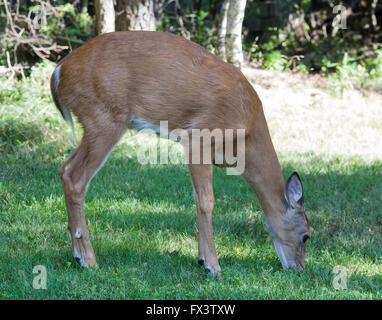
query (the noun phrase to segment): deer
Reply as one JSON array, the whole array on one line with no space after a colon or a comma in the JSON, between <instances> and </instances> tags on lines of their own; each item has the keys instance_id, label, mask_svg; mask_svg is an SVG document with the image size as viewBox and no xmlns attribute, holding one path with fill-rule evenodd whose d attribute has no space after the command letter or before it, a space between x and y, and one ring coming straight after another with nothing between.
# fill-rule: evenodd
<instances>
[{"instance_id":1,"label":"deer","mask_svg":"<svg viewBox=\"0 0 382 320\"><path fill-rule=\"evenodd\" d=\"M259 201L265 217L267 227L283 269L304 270L306 242L309 237L309 224L304 207L304 194L301 180L298 172L293 172L286 182L270 135L261 100L240 69L224 61L194 42L170 33L150 31L120 31L99 35L76 49L61 60L52 74L50 83L53 100L63 117L73 128L73 113L83 128L83 135L78 147L60 169L60 174L68 217L68 227L71 237L74 258L82 267L97 268L97 262L87 229L84 211L84 200L90 182L106 161L113 148L128 128L132 128L134 123L139 123L140 127L156 127L161 120L167 120L170 130L180 128L190 133L193 129L239 129L245 132L245 166L241 175L253 190ZM216 164L213 157L211 162L189 163L188 167L194 192L197 215L198 237L198 261L210 274L222 274L215 246L212 224L212 213L214 206L214 195L212 183L212 166L227 167L228 163Z\"/></svg>"}]
</instances>

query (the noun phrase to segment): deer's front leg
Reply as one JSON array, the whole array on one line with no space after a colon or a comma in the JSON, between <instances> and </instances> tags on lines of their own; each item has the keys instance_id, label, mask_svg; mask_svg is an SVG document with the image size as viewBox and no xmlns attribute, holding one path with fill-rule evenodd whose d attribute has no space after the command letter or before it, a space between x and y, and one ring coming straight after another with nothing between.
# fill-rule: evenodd
<instances>
[{"instance_id":1,"label":"deer's front leg","mask_svg":"<svg viewBox=\"0 0 382 320\"><path fill-rule=\"evenodd\" d=\"M199 259L199 263L205 266L206 269L213 274L221 271L218 261L215 246L212 224L212 213L214 205L214 199L212 183L212 165L194 164L190 164L189 168L194 188L194 195L197 208L197 216L199 235L198 243Z\"/></svg>"}]
</instances>

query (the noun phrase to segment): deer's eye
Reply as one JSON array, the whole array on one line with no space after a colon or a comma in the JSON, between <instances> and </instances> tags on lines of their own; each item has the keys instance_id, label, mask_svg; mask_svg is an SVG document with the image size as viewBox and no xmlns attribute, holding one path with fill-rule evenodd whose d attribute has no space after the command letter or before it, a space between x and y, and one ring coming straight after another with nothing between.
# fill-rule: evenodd
<instances>
[{"instance_id":1,"label":"deer's eye","mask_svg":"<svg viewBox=\"0 0 382 320\"><path fill-rule=\"evenodd\" d=\"M303 243L307 243L305 242L310 238L308 234L304 234L302 238Z\"/></svg>"}]
</instances>

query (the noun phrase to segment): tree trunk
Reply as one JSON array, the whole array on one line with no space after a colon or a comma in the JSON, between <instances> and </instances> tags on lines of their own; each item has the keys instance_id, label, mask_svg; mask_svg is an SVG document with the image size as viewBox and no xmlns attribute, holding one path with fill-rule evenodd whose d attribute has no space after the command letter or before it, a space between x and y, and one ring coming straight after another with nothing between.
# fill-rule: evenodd
<instances>
[{"instance_id":1,"label":"tree trunk","mask_svg":"<svg viewBox=\"0 0 382 320\"><path fill-rule=\"evenodd\" d=\"M373 30L376 30L378 25L376 14L376 9L378 0L373 0L371 6L371 23Z\"/></svg>"},{"instance_id":2,"label":"tree trunk","mask_svg":"<svg viewBox=\"0 0 382 320\"><path fill-rule=\"evenodd\" d=\"M158 26L162 24L162 20L163 6L165 0L154 0L154 9L155 22L156 26Z\"/></svg>"},{"instance_id":3,"label":"tree trunk","mask_svg":"<svg viewBox=\"0 0 382 320\"><path fill-rule=\"evenodd\" d=\"M81 13L86 14L88 13L88 0L82 0L81 3Z\"/></svg>"},{"instance_id":4,"label":"tree trunk","mask_svg":"<svg viewBox=\"0 0 382 320\"><path fill-rule=\"evenodd\" d=\"M125 30L143 30L156 31L156 21L154 11L154 0L118 0L116 7L117 14L116 21L116 30L120 31Z\"/></svg>"},{"instance_id":5,"label":"tree trunk","mask_svg":"<svg viewBox=\"0 0 382 320\"><path fill-rule=\"evenodd\" d=\"M246 4L246 0L230 0L229 6L227 14L227 28L225 41L226 43L226 55L227 61L231 63L240 68L244 62L242 48L242 26Z\"/></svg>"},{"instance_id":6,"label":"tree trunk","mask_svg":"<svg viewBox=\"0 0 382 320\"><path fill-rule=\"evenodd\" d=\"M97 34L105 33L110 32L114 32L115 30L115 13L114 9L113 0L95 0L94 3L95 10L96 14L96 28Z\"/></svg>"},{"instance_id":7,"label":"tree trunk","mask_svg":"<svg viewBox=\"0 0 382 320\"><path fill-rule=\"evenodd\" d=\"M223 4L222 5L220 16L220 21L218 31L218 37L217 52L217 56L226 61L226 50L225 45L226 41L227 21L227 14L229 6L230 0L225 0Z\"/></svg>"}]
</instances>

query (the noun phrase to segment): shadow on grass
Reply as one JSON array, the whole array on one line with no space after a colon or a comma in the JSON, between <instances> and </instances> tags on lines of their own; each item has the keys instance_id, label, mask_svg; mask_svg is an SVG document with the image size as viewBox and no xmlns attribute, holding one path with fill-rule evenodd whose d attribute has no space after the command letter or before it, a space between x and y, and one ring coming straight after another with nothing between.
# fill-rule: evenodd
<instances>
[{"instance_id":1,"label":"shadow on grass","mask_svg":"<svg viewBox=\"0 0 382 320\"><path fill-rule=\"evenodd\" d=\"M2 143L6 143L10 146L17 146L19 142L31 141L37 144L43 141L44 133L41 127L33 123L22 121L24 120L12 119L8 118L6 121L2 120L0 122L0 140Z\"/></svg>"},{"instance_id":2,"label":"shadow on grass","mask_svg":"<svg viewBox=\"0 0 382 320\"><path fill-rule=\"evenodd\" d=\"M32 143L39 144L43 141L44 137L44 133L42 128L32 123L25 122L21 120L13 119L7 119L6 121L2 120L0 122L0 145L2 149L6 152L15 152L23 143L27 141Z\"/></svg>"},{"instance_id":3,"label":"shadow on grass","mask_svg":"<svg viewBox=\"0 0 382 320\"><path fill-rule=\"evenodd\" d=\"M273 283L285 283L289 290L301 290L301 282L305 293L312 292L318 293L317 280L321 288L327 288L324 298L336 297L336 292L332 286L333 274L330 266L314 263L308 266L307 271L302 273L291 270L284 273L277 259L256 259L249 257L223 257L219 260L223 270L221 278L210 278L203 268L198 265L196 258L187 254L173 254L152 248L145 250L138 248L129 248L118 242L111 247L95 247L99 268L95 270L87 270L75 263L69 246L60 250L49 248L40 251L30 250L28 254L9 255L0 250L0 261L12 261L12 263L1 267L3 281L0 286L12 284L12 290L0 290L0 297L7 299L114 299L218 299L287 299L296 297L296 293L287 295L279 288L270 289ZM348 292L342 291L342 298L351 298L354 293L371 294L376 295L381 289L381 275L376 274L368 276L354 272L347 280ZM48 277L47 290L34 290L31 283L36 275L31 272L36 265L46 266ZM250 286L239 292L236 291L235 284L242 286L246 283L251 284L254 280L256 284L256 291ZM203 280L216 279L213 284ZM180 284L184 287L182 291L178 292ZM310 294L309 299L315 298Z\"/></svg>"}]
</instances>

